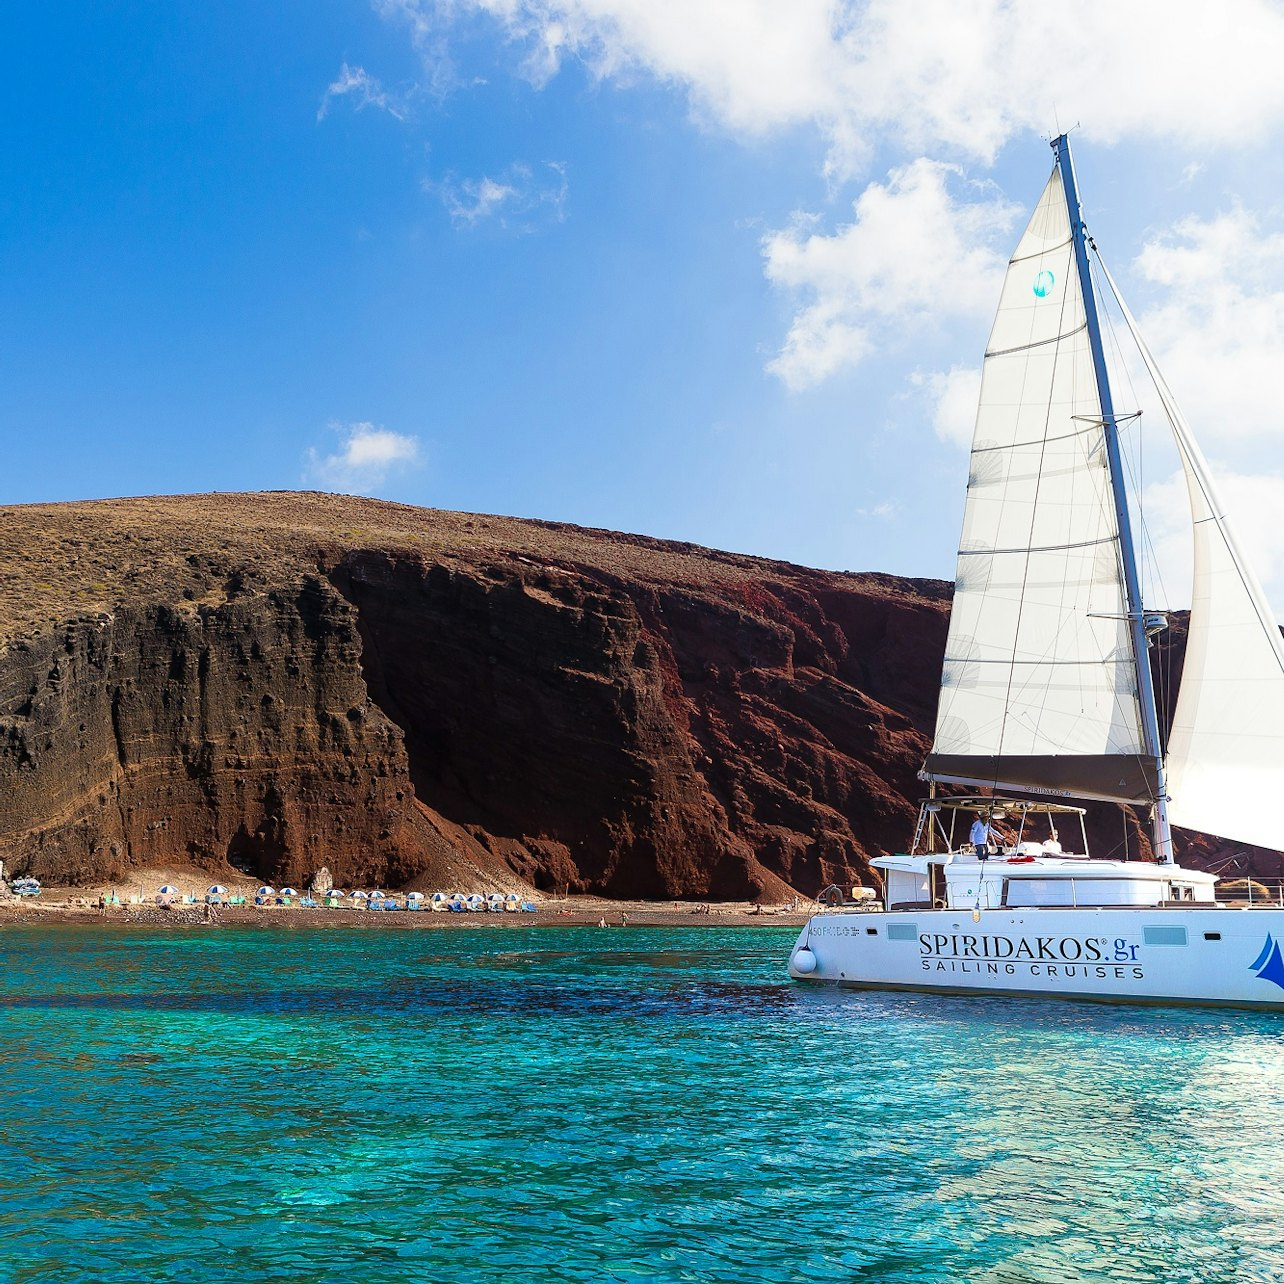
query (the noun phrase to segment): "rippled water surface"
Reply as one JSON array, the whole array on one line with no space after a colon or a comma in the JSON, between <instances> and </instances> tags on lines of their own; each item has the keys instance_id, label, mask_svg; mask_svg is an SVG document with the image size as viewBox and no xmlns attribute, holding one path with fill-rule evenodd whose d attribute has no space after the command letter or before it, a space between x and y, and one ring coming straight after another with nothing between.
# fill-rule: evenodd
<instances>
[{"instance_id":1,"label":"rippled water surface","mask_svg":"<svg viewBox=\"0 0 1284 1284\"><path fill-rule=\"evenodd\" d=\"M212 929L172 934L64 927L0 932L0 1279L55 1281L588 1281L1278 1281L1284 1277L1284 1017L1117 1008L1059 1002L841 993L791 985L781 974L793 932L768 929L545 929L312 932Z\"/></svg>"}]
</instances>

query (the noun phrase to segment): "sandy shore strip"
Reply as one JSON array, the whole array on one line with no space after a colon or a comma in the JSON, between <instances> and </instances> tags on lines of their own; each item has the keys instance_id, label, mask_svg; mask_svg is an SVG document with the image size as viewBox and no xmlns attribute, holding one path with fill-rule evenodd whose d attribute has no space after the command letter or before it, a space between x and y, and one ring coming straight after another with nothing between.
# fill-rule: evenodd
<instances>
[{"instance_id":1,"label":"sandy shore strip","mask_svg":"<svg viewBox=\"0 0 1284 1284\"><path fill-rule=\"evenodd\" d=\"M438 929L579 926L801 926L820 906L803 899L792 905L758 905L745 901L723 903L617 900L585 895L557 897L514 886L523 900L536 906L535 912L459 913L431 910L426 899L419 911L356 909L350 901L339 907L290 905L254 905L258 882L230 869L216 872L179 862L162 867L133 870L114 883L88 886L44 885L39 896L0 898L0 928L7 924L104 923L170 926L242 926L284 928ZM205 905L206 890L215 884L227 887L227 897L244 897L241 905ZM176 895L161 896L161 887L173 887ZM405 891L390 893L405 905ZM106 909L97 908L101 897L109 900Z\"/></svg>"},{"instance_id":2,"label":"sandy shore strip","mask_svg":"<svg viewBox=\"0 0 1284 1284\"><path fill-rule=\"evenodd\" d=\"M170 926L245 926L293 929L354 927L367 929L506 928L553 926L732 926L799 926L821 907L811 900L797 899L790 905L761 905L747 901L721 902L618 900L589 895L558 896L517 885L492 890L517 893L523 902L535 904L535 912L452 912L431 910L426 894L420 910L358 910L347 897L341 906L300 906L297 893L290 904L254 904L259 881L227 866L213 870L177 860L162 866L130 869L115 881L89 885L44 885L35 897L0 896L0 928L7 924L104 923ZM208 890L214 886L226 889L220 904L205 906ZM408 888L384 893L405 906ZM230 898L243 898L241 905L226 904ZM105 910L98 907L101 898L108 902Z\"/></svg>"},{"instance_id":3,"label":"sandy shore strip","mask_svg":"<svg viewBox=\"0 0 1284 1284\"><path fill-rule=\"evenodd\" d=\"M801 926L817 907L804 902L803 908L757 907L745 902L707 904L610 901L585 896L540 902L535 913L459 913L400 910L396 912L290 906L214 906L208 914L206 905L123 905L104 908L73 903L82 896L67 898L44 895L38 898L10 899L0 903L0 927L22 924L116 924L129 926L208 927L240 926L282 929L367 929L371 930L510 929L573 926L620 928L651 927Z\"/></svg>"}]
</instances>

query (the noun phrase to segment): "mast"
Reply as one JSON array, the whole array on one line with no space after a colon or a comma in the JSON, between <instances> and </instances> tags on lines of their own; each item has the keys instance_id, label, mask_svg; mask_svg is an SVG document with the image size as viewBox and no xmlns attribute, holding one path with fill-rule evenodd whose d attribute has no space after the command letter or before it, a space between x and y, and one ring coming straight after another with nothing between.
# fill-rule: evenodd
<instances>
[{"instance_id":1,"label":"mast","mask_svg":"<svg viewBox=\"0 0 1284 1284\"><path fill-rule=\"evenodd\" d=\"M1147 756L1153 758L1156 772L1156 796L1153 808L1153 838L1158 861L1162 864L1173 864L1173 850L1167 810L1168 800L1164 759L1153 685L1129 509L1124 483L1117 422L1114 411L1084 235L1084 229L1068 138L1064 133L1052 142L1064 189L1100 405L1109 476L1116 515L1123 568L1127 615L1132 643L1144 743Z\"/></svg>"}]
</instances>

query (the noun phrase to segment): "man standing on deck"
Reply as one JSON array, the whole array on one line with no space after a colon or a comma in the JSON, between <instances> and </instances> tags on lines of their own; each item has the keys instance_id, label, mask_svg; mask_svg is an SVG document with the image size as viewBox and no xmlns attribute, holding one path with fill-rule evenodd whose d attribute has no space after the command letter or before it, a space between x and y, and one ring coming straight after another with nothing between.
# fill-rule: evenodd
<instances>
[{"instance_id":1,"label":"man standing on deck","mask_svg":"<svg viewBox=\"0 0 1284 1284\"><path fill-rule=\"evenodd\" d=\"M970 841L977 855L983 857L988 854L990 839L990 826L984 817L979 814L971 826L970 835Z\"/></svg>"}]
</instances>

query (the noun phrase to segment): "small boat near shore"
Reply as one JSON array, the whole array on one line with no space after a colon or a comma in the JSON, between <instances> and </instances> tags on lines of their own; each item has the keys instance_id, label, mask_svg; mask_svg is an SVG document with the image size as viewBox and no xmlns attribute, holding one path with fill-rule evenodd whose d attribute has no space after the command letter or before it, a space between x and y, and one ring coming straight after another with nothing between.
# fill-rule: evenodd
<instances>
[{"instance_id":1,"label":"small boat near shore","mask_svg":"<svg viewBox=\"0 0 1284 1284\"><path fill-rule=\"evenodd\" d=\"M1009 264L985 359L934 742L921 776L930 786L909 852L872 860L884 881L884 900L837 906L808 920L787 965L795 980L868 988L1072 997L1134 1003L1186 1003L1284 1010L1284 907L1220 903L1214 875L1175 864L1171 826L1177 826L1281 850L1273 804L1284 790L1284 642L1264 594L1241 550L1201 452L1104 264L1096 258L1172 427L1189 491L1194 547L1194 590L1182 684L1170 727L1160 726L1150 665L1151 640L1168 622L1143 604L1120 443L1121 426L1138 418L1114 411L1089 250L1067 137L1054 139L1055 167ZM1148 809L1155 862L1091 857L1078 800ZM1064 850L1060 831L1077 823L1078 839Z\"/></svg>"}]
</instances>

